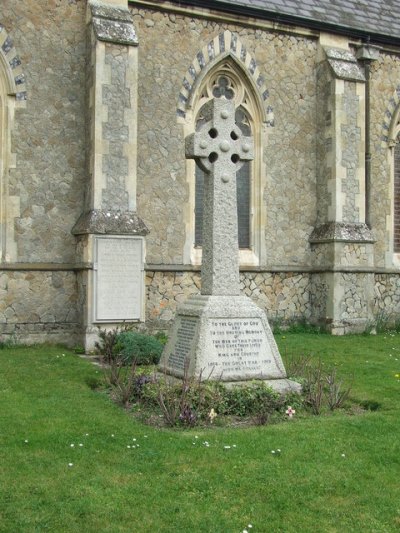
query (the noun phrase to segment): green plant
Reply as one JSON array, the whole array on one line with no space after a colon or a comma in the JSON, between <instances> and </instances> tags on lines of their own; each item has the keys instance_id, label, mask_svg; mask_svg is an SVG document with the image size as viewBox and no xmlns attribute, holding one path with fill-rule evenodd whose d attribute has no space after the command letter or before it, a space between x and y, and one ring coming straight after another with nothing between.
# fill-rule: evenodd
<instances>
[{"instance_id":1,"label":"green plant","mask_svg":"<svg viewBox=\"0 0 400 533\"><path fill-rule=\"evenodd\" d=\"M137 365L134 359L129 367L127 367L123 364L122 359L113 359L109 367L106 367L104 373L106 384L112 388L112 396L116 401L125 407L127 407L132 399L135 395L137 380Z\"/></svg>"},{"instance_id":2,"label":"green plant","mask_svg":"<svg viewBox=\"0 0 400 533\"><path fill-rule=\"evenodd\" d=\"M155 332L154 336L163 346L167 344L168 338L167 334L163 331L160 331L156 333Z\"/></svg>"},{"instance_id":3,"label":"green plant","mask_svg":"<svg viewBox=\"0 0 400 533\"><path fill-rule=\"evenodd\" d=\"M97 352L101 355L104 360L106 364L109 364L119 355L116 349L116 344L118 336L121 332L121 327L117 327L109 330L98 328L99 341L95 342L95 348Z\"/></svg>"},{"instance_id":4,"label":"green plant","mask_svg":"<svg viewBox=\"0 0 400 533\"><path fill-rule=\"evenodd\" d=\"M349 397L351 390L351 385L345 388L343 387L344 383L343 379L339 379L337 376L337 372L336 368L334 368L328 372L325 378L327 385L327 392L326 396L328 405L330 410L341 408L345 402Z\"/></svg>"},{"instance_id":5,"label":"green plant","mask_svg":"<svg viewBox=\"0 0 400 533\"><path fill-rule=\"evenodd\" d=\"M134 359L138 365L158 364L163 350L163 345L156 337L132 331L123 331L118 333L115 340L115 346L114 350L120 355L126 364L130 364Z\"/></svg>"}]
</instances>

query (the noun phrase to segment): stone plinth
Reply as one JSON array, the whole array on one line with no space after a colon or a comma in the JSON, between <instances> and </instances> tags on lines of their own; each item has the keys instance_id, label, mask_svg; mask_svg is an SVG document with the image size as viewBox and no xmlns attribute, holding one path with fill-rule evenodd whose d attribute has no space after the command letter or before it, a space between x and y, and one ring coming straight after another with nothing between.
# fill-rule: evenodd
<instances>
[{"instance_id":1,"label":"stone plinth","mask_svg":"<svg viewBox=\"0 0 400 533\"><path fill-rule=\"evenodd\" d=\"M170 337L163 354L159 367L168 374L182 378L186 370L189 376L204 380L219 380L225 383L237 383L252 380L262 380L278 391L301 390L299 385L286 379L285 370L265 313L246 296L214 296L198 295L190 298L178 309Z\"/></svg>"}]
</instances>

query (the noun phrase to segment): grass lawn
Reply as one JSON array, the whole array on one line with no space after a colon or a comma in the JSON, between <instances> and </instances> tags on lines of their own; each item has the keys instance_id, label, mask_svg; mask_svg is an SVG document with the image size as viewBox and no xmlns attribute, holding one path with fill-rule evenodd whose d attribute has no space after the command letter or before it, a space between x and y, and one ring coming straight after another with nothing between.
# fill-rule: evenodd
<instances>
[{"instance_id":1,"label":"grass lawn","mask_svg":"<svg viewBox=\"0 0 400 533\"><path fill-rule=\"evenodd\" d=\"M104 393L91 390L87 384L99 372L92 364L61 347L14 347L0 350L0 531L9 533L48 532L191 532L240 533L246 529L250 532L335 532L400 532L400 379L394 378L400 371L400 334L336 337L313 334L288 334L276 336L284 360L295 354L313 354L321 357L325 365L336 365L340 376L354 376L352 398L379 402L380 409L354 416L340 412L320 417L296 415L293 419L281 424L242 429L224 428L181 430L158 430L142 425L127 412L113 404ZM282 453L270 453L279 448Z\"/></svg>"}]
</instances>

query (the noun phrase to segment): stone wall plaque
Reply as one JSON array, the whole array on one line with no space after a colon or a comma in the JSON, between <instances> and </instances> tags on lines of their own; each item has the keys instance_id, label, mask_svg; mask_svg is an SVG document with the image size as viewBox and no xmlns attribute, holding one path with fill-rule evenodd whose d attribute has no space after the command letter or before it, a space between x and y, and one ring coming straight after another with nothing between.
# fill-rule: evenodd
<instances>
[{"instance_id":1,"label":"stone wall plaque","mask_svg":"<svg viewBox=\"0 0 400 533\"><path fill-rule=\"evenodd\" d=\"M105 321L110 322L128 320L140 320L142 316L144 287L143 268L143 239L135 237L95 237L95 250L94 303L95 321Z\"/></svg>"}]
</instances>

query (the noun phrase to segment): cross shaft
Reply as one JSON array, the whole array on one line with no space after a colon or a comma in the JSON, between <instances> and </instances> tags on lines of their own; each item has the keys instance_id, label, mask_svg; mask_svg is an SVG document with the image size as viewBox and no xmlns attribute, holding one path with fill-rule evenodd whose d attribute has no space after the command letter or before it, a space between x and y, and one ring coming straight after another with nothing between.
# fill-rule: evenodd
<instances>
[{"instance_id":1,"label":"cross shaft","mask_svg":"<svg viewBox=\"0 0 400 533\"><path fill-rule=\"evenodd\" d=\"M210 100L207 105L212 117L199 131L186 137L186 158L193 158L205 172L203 203L203 247L201 276L202 284L201 294L206 295L238 295L240 291L239 286L239 266L236 173L244 162L254 159L253 138L244 135L235 123L235 107L233 102L222 98Z\"/></svg>"}]
</instances>

